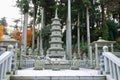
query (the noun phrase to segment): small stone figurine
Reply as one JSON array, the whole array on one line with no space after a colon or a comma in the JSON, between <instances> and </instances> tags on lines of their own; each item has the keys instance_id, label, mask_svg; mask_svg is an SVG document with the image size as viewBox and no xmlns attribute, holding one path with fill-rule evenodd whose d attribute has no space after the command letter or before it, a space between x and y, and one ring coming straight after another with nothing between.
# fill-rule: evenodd
<instances>
[{"instance_id":1,"label":"small stone figurine","mask_svg":"<svg viewBox=\"0 0 120 80\"><path fill-rule=\"evenodd\" d=\"M44 66L44 64L42 60L41 61L40 56L38 56L35 62L35 68L33 69L38 70L43 70Z\"/></svg>"},{"instance_id":2,"label":"small stone figurine","mask_svg":"<svg viewBox=\"0 0 120 80\"><path fill-rule=\"evenodd\" d=\"M73 59L73 63L71 67L72 70L79 70L79 62L75 56Z\"/></svg>"},{"instance_id":3,"label":"small stone figurine","mask_svg":"<svg viewBox=\"0 0 120 80\"><path fill-rule=\"evenodd\" d=\"M103 46L103 52L108 52L108 46Z\"/></svg>"}]
</instances>

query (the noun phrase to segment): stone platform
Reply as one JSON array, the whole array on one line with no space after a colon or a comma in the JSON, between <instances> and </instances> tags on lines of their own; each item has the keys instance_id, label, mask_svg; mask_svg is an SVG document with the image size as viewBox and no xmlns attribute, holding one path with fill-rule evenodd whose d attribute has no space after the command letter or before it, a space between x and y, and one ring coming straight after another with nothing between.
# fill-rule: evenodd
<instances>
[{"instance_id":1,"label":"stone platform","mask_svg":"<svg viewBox=\"0 0 120 80\"><path fill-rule=\"evenodd\" d=\"M63 70L65 69L57 71L49 70L33 70L33 68L29 68L31 69L19 70L18 70L16 75L12 76L11 75L11 80L105 80L105 76L101 75L99 75L99 71L98 70L88 69L81 68L78 70Z\"/></svg>"}]
</instances>

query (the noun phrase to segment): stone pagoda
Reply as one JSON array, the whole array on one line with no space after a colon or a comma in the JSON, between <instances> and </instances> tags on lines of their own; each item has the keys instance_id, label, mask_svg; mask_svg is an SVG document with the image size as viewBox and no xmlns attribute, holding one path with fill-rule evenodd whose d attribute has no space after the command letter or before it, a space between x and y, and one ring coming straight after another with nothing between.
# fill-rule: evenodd
<instances>
[{"instance_id":1,"label":"stone pagoda","mask_svg":"<svg viewBox=\"0 0 120 80\"><path fill-rule=\"evenodd\" d=\"M63 48L62 47L62 42L63 44L62 39L62 33L60 19L59 19L57 14L57 10L56 8L55 16L56 17L52 19L51 30L51 36L50 34L51 41L49 42L50 44L50 48L48 49L47 56L50 58L63 58L65 56L65 52Z\"/></svg>"}]
</instances>

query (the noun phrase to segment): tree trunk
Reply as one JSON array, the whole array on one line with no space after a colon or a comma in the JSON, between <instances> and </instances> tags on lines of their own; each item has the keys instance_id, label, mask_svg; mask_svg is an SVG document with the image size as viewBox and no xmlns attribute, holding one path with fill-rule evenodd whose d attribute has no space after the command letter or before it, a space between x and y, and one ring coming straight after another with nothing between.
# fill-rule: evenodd
<instances>
[{"instance_id":1,"label":"tree trunk","mask_svg":"<svg viewBox=\"0 0 120 80\"><path fill-rule=\"evenodd\" d=\"M73 59L72 58L72 49L71 45L72 47L71 35L72 37L71 32L71 0L68 0L68 18L67 22L66 35L66 52L69 60Z\"/></svg>"},{"instance_id":2,"label":"tree trunk","mask_svg":"<svg viewBox=\"0 0 120 80\"><path fill-rule=\"evenodd\" d=\"M120 10L118 14L119 18L119 29L120 27ZM119 2L119 4L120 4L120 3Z\"/></svg>"},{"instance_id":3,"label":"tree trunk","mask_svg":"<svg viewBox=\"0 0 120 80\"><path fill-rule=\"evenodd\" d=\"M88 56L89 58L91 54L90 53L90 31L89 18L89 9L88 11L89 7L86 6L86 17L87 29L87 36L88 48Z\"/></svg>"},{"instance_id":4,"label":"tree trunk","mask_svg":"<svg viewBox=\"0 0 120 80\"><path fill-rule=\"evenodd\" d=\"M34 3L34 14L33 17L34 15L33 25L32 32L33 32L32 36L33 34L32 39L32 49L34 53L35 43L35 28L36 16L36 7Z\"/></svg>"},{"instance_id":5,"label":"tree trunk","mask_svg":"<svg viewBox=\"0 0 120 80\"><path fill-rule=\"evenodd\" d=\"M27 32L28 20L28 13L26 13L25 12L24 17L23 30L23 39L22 37L23 41L22 39L24 52L25 56L26 54L27 41Z\"/></svg>"},{"instance_id":6,"label":"tree trunk","mask_svg":"<svg viewBox=\"0 0 120 80\"><path fill-rule=\"evenodd\" d=\"M107 40L108 38L108 28L105 20L106 16L105 18L105 12L103 0L101 5L102 11L102 35L103 39Z\"/></svg>"},{"instance_id":7,"label":"tree trunk","mask_svg":"<svg viewBox=\"0 0 120 80\"><path fill-rule=\"evenodd\" d=\"M78 58L81 58L80 53L80 24L79 15L79 11L78 13L78 24L77 31L78 41L77 39L78 43Z\"/></svg>"},{"instance_id":8,"label":"tree trunk","mask_svg":"<svg viewBox=\"0 0 120 80\"><path fill-rule=\"evenodd\" d=\"M41 23L40 36L40 56L43 56L43 51L44 53L43 48L43 40L41 34L42 34L42 30L44 23L44 8L42 8L41 11Z\"/></svg>"},{"instance_id":9,"label":"tree trunk","mask_svg":"<svg viewBox=\"0 0 120 80\"><path fill-rule=\"evenodd\" d=\"M102 27L104 27L105 23L105 18L104 9L104 5L103 2L101 6L102 10Z\"/></svg>"}]
</instances>

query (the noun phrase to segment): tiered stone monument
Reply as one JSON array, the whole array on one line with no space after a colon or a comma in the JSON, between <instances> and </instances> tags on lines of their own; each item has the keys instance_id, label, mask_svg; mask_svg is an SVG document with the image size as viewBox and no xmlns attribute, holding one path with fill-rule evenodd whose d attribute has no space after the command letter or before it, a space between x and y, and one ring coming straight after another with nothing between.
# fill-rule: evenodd
<instances>
[{"instance_id":1,"label":"tiered stone monument","mask_svg":"<svg viewBox=\"0 0 120 80\"><path fill-rule=\"evenodd\" d=\"M62 41L62 33L60 19L59 19L57 14L57 10L56 8L55 16L56 17L52 19L51 29L51 33L50 37L51 39L50 43L50 47L47 51L46 60L48 61L45 61L45 69L49 69L58 70L63 69L70 68L70 64L69 63L66 59L65 52L63 48L62 47L63 42Z\"/></svg>"},{"instance_id":2,"label":"tiered stone monument","mask_svg":"<svg viewBox=\"0 0 120 80\"><path fill-rule=\"evenodd\" d=\"M51 58L63 58L65 56L65 52L63 48L62 47L62 42L63 44L62 39L62 35L61 26L60 19L59 19L57 14L57 10L56 8L55 18L52 19L52 21L51 28L52 26L51 30L51 34L50 39L51 37L50 45L50 49L49 47L47 55Z\"/></svg>"},{"instance_id":3,"label":"tiered stone monument","mask_svg":"<svg viewBox=\"0 0 120 80\"><path fill-rule=\"evenodd\" d=\"M44 59L44 63L41 63L39 59L38 58L38 62L37 60L35 64L35 69L39 69L39 70L44 68L45 69L59 70L62 69L70 69L70 64L68 60L66 60L65 52L63 48L62 47L62 42L63 44L62 39L62 33L60 19L59 19L57 14L57 10L56 8L55 16L56 17L52 19L51 29L51 33L50 38L51 38L50 43L50 47L47 51L47 54L45 58ZM43 65L45 66L42 66Z\"/></svg>"}]
</instances>

